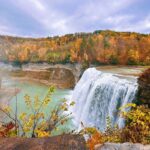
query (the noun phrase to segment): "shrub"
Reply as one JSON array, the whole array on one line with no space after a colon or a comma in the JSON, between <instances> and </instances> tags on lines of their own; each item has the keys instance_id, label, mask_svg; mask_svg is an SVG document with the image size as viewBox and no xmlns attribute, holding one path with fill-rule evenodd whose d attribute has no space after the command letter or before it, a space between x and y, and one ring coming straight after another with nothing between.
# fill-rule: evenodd
<instances>
[{"instance_id":1,"label":"shrub","mask_svg":"<svg viewBox=\"0 0 150 150\"><path fill-rule=\"evenodd\" d=\"M36 96L33 101L29 95L25 95L25 98L24 98L26 106L31 113L23 112L18 117L17 114L12 111L10 107L6 107L0 108L0 111L4 113L9 119L10 121L7 123L3 122L3 127L10 123L11 122L14 127L12 128L14 129L5 127L7 129L2 130L2 132L0 132L0 135L3 137L8 137L15 133L15 136L28 137L46 137L51 136L53 131L57 130L60 125L64 125L68 120L70 115L70 113L64 113L68 111L68 107L74 105L74 102L67 104L66 100L64 100L56 107L50 112L49 113L47 117L43 111L43 109L46 109L51 101L51 97L54 92L54 87L50 87L47 94L42 101L41 99L40 101L39 97ZM2 127L0 128L1 130L2 128Z\"/></svg>"},{"instance_id":2,"label":"shrub","mask_svg":"<svg viewBox=\"0 0 150 150\"><path fill-rule=\"evenodd\" d=\"M85 136L87 136L88 140L87 141L87 146L90 150L94 150L94 146L100 143L103 143L102 134L102 133L95 128L93 127L88 127L86 128L83 126L84 127L83 130L82 130L78 133Z\"/></svg>"},{"instance_id":3,"label":"shrub","mask_svg":"<svg viewBox=\"0 0 150 150\"><path fill-rule=\"evenodd\" d=\"M88 67L89 69L90 63L88 61L84 60L82 63L82 70L85 71Z\"/></svg>"},{"instance_id":4,"label":"shrub","mask_svg":"<svg viewBox=\"0 0 150 150\"><path fill-rule=\"evenodd\" d=\"M84 134L88 134L88 137L87 144L90 150L94 150L94 146L97 144L102 144L106 142L120 143L129 142L135 143L150 144L150 109L147 107L143 105L139 106L135 106L137 105L135 104L130 103L120 108L121 112L121 116L126 120L126 124L124 128L120 129L119 130L118 126L112 127L111 125L111 121L109 117L107 119L107 127L105 132L103 133L102 133L95 128L87 128L83 129L87 132L84 132ZM131 108L130 110L128 109Z\"/></svg>"},{"instance_id":5,"label":"shrub","mask_svg":"<svg viewBox=\"0 0 150 150\"><path fill-rule=\"evenodd\" d=\"M126 112L127 111L122 111L122 115L126 120L126 124L125 128L122 129L121 134L121 141L124 142L141 143L146 144L150 144L150 109L143 105L140 106L132 105L132 109L130 111ZM125 106L128 107L128 106L129 105Z\"/></svg>"}]
</instances>

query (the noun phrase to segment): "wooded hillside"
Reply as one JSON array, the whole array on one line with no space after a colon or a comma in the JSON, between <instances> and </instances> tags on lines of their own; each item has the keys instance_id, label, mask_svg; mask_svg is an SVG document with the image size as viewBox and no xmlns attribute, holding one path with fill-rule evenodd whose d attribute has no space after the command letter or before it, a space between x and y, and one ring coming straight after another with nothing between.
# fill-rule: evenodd
<instances>
[{"instance_id":1,"label":"wooded hillside","mask_svg":"<svg viewBox=\"0 0 150 150\"><path fill-rule=\"evenodd\" d=\"M40 62L59 63L63 63L72 62L70 63L79 62L86 62L102 64L110 64L133 65L150 65L150 34L142 34L125 32L103 31L99 30L92 33L82 33L70 34L59 37L57 36L53 37L41 38L25 38L5 36L0 36L0 61L8 62L7 61L24 63L29 62Z\"/></svg>"}]
</instances>

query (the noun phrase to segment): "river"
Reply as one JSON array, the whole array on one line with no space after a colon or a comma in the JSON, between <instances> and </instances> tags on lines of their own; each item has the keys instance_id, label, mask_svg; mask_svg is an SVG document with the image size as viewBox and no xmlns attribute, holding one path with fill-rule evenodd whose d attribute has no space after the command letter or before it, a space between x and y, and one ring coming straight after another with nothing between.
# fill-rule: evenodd
<instances>
[{"instance_id":1,"label":"river","mask_svg":"<svg viewBox=\"0 0 150 150\"><path fill-rule=\"evenodd\" d=\"M8 103L11 108L15 111L16 101L17 98L18 117L22 112L25 112L30 113L25 104L24 97L26 94L30 96L32 99L33 100L35 96L37 96L42 100L47 93L49 87L43 84L36 82L29 81L25 80L16 80L6 77L8 78L2 78L2 88L5 89L10 89L15 92L18 89L19 92L14 96L13 96L8 100L6 97L6 103ZM51 99L50 105L48 105L47 109L45 109L42 111L46 114L47 114L57 106L62 100L63 99L69 99L70 96L72 92L72 90L68 89L56 89ZM60 126L58 131L56 131L52 134L55 135L60 134L65 131L69 131L69 129L71 129L72 124L70 120L69 120L66 125ZM5 103L5 101L3 98L3 103Z\"/></svg>"},{"instance_id":2,"label":"river","mask_svg":"<svg viewBox=\"0 0 150 150\"><path fill-rule=\"evenodd\" d=\"M98 70L89 69L89 71L85 72L76 86L74 90L68 89L56 89L56 90L52 97L52 100L49 106L44 112L50 111L61 102L61 99L65 98L69 100L70 98L76 101L73 113L78 127L82 121L86 126L95 126L103 130L105 129L106 125L106 118L109 114L114 123L118 122L118 124L122 124L122 120L116 115L117 113L118 107L123 105L134 100L136 94L137 86L137 78L141 72L142 72L148 67L139 67L107 66L101 66L96 68ZM8 74L4 74L1 76L2 80L2 89L9 89L5 92L9 95L4 97L0 95L1 103L5 103L9 102L9 104L15 111L15 102L17 97L18 113L29 111L25 108L24 97L26 93L33 98L38 95L41 100L46 94L48 89L48 85L42 84L37 81L36 82L31 79L30 81L26 79L24 80L18 77L14 78L6 75ZM65 131L69 131L73 126L71 119L65 126L61 126L59 131L54 133L54 135L60 134ZM5 65L0 68L6 68L12 71L12 66ZM15 89L19 89L19 93L15 96L12 94ZM9 96L9 101L7 97L8 97Z\"/></svg>"}]
</instances>

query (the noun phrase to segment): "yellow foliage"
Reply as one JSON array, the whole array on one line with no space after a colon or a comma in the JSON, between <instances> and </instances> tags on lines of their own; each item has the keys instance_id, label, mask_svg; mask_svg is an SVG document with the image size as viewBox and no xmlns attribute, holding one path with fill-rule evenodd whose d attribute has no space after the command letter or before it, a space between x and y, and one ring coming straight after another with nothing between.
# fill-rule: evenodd
<instances>
[{"instance_id":1,"label":"yellow foliage","mask_svg":"<svg viewBox=\"0 0 150 150\"><path fill-rule=\"evenodd\" d=\"M29 95L25 95L24 98L25 102L28 107L31 105L31 100Z\"/></svg>"},{"instance_id":2,"label":"yellow foliage","mask_svg":"<svg viewBox=\"0 0 150 150\"><path fill-rule=\"evenodd\" d=\"M3 110L8 113L10 113L12 111L10 107L8 106L4 106Z\"/></svg>"},{"instance_id":3,"label":"yellow foliage","mask_svg":"<svg viewBox=\"0 0 150 150\"><path fill-rule=\"evenodd\" d=\"M50 133L45 131L37 130L36 131L37 137L49 137L50 135Z\"/></svg>"},{"instance_id":4,"label":"yellow foliage","mask_svg":"<svg viewBox=\"0 0 150 150\"><path fill-rule=\"evenodd\" d=\"M138 143L149 144L150 142L150 109L145 106L141 105L142 106L137 106L133 108L129 111L125 113L123 110L122 115L122 117L126 119L126 124L127 124L123 130L122 131L122 140L126 140L128 142Z\"/></svg>"},{"instance_id":5,"label":"yellow foliage","mask_svg":"<svg viewBox=\"0 0 150 150\"><path fill-rule=\"evenodd\" d=\"M65 113L64 115L64 111L67 111L69 106L73 106L74 105L74 101L69 104L68 105L66 100L64 100L56 107L50 112L48 116L43 112L43 109L46 109L51 101L51 97L55 90L55 88L54 87L50 87L47 94L43 100L40 100L38 96L35 96L33 100L32 100L30 96L26 94L24 97L24 99L25 103L28 108L28 112L22 112L19 116L19 117L14 113L12 111L10 107L6 107L0 108L1 111L7 115L12 122L12 124L9 124L7 133L8 136L14 134L14 130L9 133L8 132L10 130L9 128L13 125L14 128L15 126L15 135L26 137L44 137L51 136L51 132L55 130L58 130L58 125L64 125L68 120L69 113ZM5 132L1 132L0 130L0 135L3 136L7 135L6 134ZM18 131L19 128L19 133Z\"/></svg>"},{"instance_id":6,"label":"yellow foliage","mask_svg":"<svg viewBox=\"0 0 150 150\"><path fill-rule=\"evenodd\" d=\"M139 143L146 144L150 144L150 109L145 106L141 105L142 106L136 106L136 104L130 103L120 108L121 112L121 116L126 119L126 124L124 128L120 129L117 127L118 126L109 128L103 133L99 132L96 128L86 128L79 133L84 134L88 134L89 136L89 140L88 138L87 144L90 150L94 150L94 146L97 144L102 144L106 142L122 143L126 142ZM126 111L127 108L130 108L130 110Z\"/></svg>"}]
</instances>

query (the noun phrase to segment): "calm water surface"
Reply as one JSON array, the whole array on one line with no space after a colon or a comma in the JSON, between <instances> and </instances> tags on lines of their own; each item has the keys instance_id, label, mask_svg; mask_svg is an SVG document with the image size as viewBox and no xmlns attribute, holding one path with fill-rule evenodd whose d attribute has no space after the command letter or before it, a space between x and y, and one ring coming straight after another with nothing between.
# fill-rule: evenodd
<instances>
[{"instance_id":1,"label":"calm water surface","mask_svg":"<svg viewBox=\"0 0 150 150\"><path fill-rule=\"evenodd\" d=\"M31 111L27 109L24 101L24 97L26 94L30 96L32 99L33 100L35 96L37 96L41 99L45 98L44 97L47 93L49 87L45 85L39 83L28 81L21 81L8 79L4 79L2 83L3 87L7 88L8 87L16 87L16 89L20 89L20 92L15 96L11 99L9 103L12 109L15 111L16 99L17 97L18 114L19 114L22 112L30 113ZM45 108L43 111L44 112L46 116L59 104L64 98L69 99L69 98L71 95L72 90L68 89L56 89L55 93L52 96L52 100L46 110ZM70 120L64 125L59 127L59 130L54 132L53 135L56 135L62 133L62 132L71 130L73 128L72 121ZM15 90L14 88L13 90Z\"/></svg>"}]
</instances>

